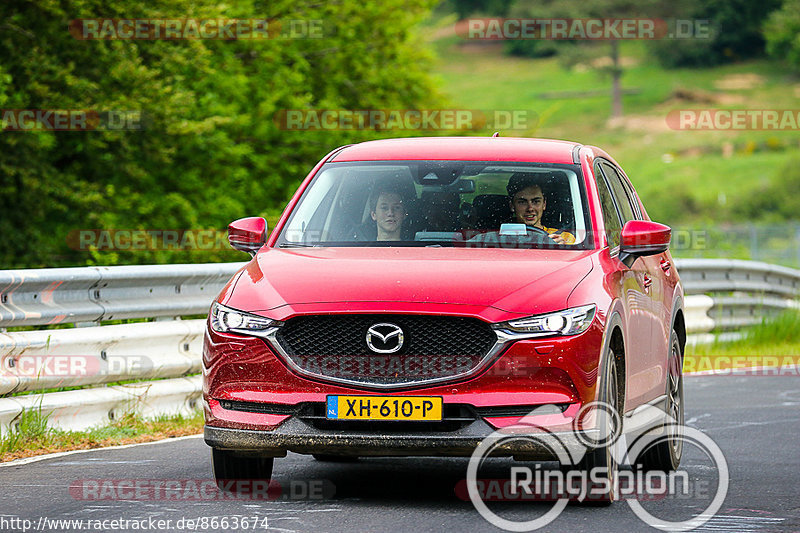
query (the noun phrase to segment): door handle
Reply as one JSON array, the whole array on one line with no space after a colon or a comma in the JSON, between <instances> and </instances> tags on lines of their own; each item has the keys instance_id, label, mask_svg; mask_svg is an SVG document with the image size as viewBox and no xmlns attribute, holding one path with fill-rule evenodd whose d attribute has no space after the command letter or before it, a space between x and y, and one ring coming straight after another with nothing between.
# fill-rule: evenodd
<instances>
[{"instance_id":1,"label":"door handle","mask_svg":"<svg viewBox=\"0 0 800 533\"><path fill-rule=\"evenodd\" d=\"M671 266L671 265L670 261L663 259L662 259L660 263L660 266L663 271L668 272Z\"/></svg>"}]
</instances>

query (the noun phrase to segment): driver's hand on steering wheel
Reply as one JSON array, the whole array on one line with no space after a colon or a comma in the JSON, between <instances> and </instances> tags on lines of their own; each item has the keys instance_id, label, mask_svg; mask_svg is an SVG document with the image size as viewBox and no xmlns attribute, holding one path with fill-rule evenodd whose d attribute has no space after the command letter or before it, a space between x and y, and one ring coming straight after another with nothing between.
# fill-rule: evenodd
<instances>
[{"instance_id":1,"label":"driver's hand on steering wheel","mask_svg":"<svg viewBox=\"0 0 800 533\"><path fill-rule=\"evenodd\" d=\"M558 244L566 244L566 241L560 233L554 233L552 234L548 234L548 236Z\"/></svg>"}]
</instances>

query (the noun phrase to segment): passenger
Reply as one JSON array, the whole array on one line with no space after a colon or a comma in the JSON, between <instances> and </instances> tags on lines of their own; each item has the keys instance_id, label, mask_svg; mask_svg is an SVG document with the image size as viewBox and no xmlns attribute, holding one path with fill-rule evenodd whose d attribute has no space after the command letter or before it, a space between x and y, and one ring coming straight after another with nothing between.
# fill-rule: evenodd
<instances>
[{"instance_id":1,"label":"passenger","mask_svg":"<svg viewBox=\"0 0 800 533\"><path fill-rule=\"evenodd\" d=\"M571 233L555 228L549 228L542 225L542 216L547 208L541 179L527 173L518 173L512 175L507 186L510 206L516 222L521 223L544 230L555 243L562 244L575 244L575 237Z\"/></svg>"},{"instance_id":2,"label":"passenger","mask_svg":"<svg viewBox=\"0 0 800 533\"><path fill-rule=\"evenodd\" d=\"M376 222L377 230L377 241L398 241L402 240L401 234L402 230L402 225L407 215L402 194L396 190L389 187L377 188L370 197L371 216L372 220Z\"/></svg>"}]
</instances>

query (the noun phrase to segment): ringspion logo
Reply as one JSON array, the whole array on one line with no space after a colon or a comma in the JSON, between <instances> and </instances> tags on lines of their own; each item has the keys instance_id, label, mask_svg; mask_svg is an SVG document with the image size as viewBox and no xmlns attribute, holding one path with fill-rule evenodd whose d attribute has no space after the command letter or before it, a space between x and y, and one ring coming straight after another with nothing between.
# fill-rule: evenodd
<instances>
[{"instance_id":1,"label":"ringspion logo","mask_svg":"<svg viewBox=\"0 0 800 533\"><path fill-rule=\"evenodd\" d=\"M495 527L508 531L532 531L546 526L555 520L571 501L605 501L623 499L639 519L652 527L667 531L685 531L696 528L707 522L719 511L726 497L730 480L727 461L718 445L702 431L682 424L657 407L648 407L648 420L662 420L666 414L665 426L655 424L630 442L623 435L623 423L615 407L601 402L593 402L583 406L573 420L573 432L578 444L567 445L564 436L536 423L541 406L532 411L516 425L497 430L482 440L470 458L465 482L455 485L456 495L469 499L482 517ZM548 450L561 465L555 470L516 465L511 467L508 478L481 478L478 473L482 463L496 451L512 448ZM655 470L644 471L638 461L650 450L663 443L675 444L679 443L682 450L690 447L700 452L701 463L670 471ZM522 521L502 517L488 506L487 502L521 500L552 502L551 507L543 506L532 510L531 515L544 510L541 516ZM610 464L627 465L630 469L619 469L609 476L605 465L588 469L581 464L587 452L598 447L608 449ZM664 506L646 504L664 500L682 502L692 500L685 516L662 518ZM591 421L609 417L615 422L609 424L598 423L599 427L612 428L594 435L587 430L592 428Z\"/></svg>"}]
</instances>

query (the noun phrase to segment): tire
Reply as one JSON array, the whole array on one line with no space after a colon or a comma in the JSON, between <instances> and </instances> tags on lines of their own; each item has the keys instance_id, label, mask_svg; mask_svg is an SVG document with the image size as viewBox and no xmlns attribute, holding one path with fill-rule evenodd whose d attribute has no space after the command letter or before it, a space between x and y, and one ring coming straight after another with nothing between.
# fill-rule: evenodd
<instances>
[{"instance_id":1,"label":"tire","mask_svg":"<svg viewBox=\"0 0 800 533\"><path fill-rule=\"evenodd\" d=\"M219 489L228 492L250 492L253 487L252 483L234 483L238 481L255 481L264 482L268 485L272 474L274 458L270 457L261 457L239 456L228 450L212 448L212 466L214 479Z\"/></svg>"},{"instance_id":2,"label":"tire","mask_svg":"<svg viewBox=\"0 0 800 533\"><path fill-rule=\"evenodd\" d=\"M612 453L613 446L623 428L617 426L621 423L619 399L619 385L615 351L609 346L600 376L598 401L601 405L606 404L610 409L597 409L597 426L600 430L600 440L597 446L587 449L586 453L577 465L577 469L583 473L588 478L593 469L602 469L596 473L602 481L597 484L589 483L587 487L587 497L581 503L585 505L604 506L612 504L617 498L615 487L618 475L618 464Z\"/></svg>"},{"instance_id":3,"label":"tire","mask_svg":"<svg viewBox=\"0 0 800 533\"><path fill-rule=\"evenodd\" d=\"M683 444L682 435L682 428L684 424L684 407L682 371L683 355L677 333L673 330L670 337L670 349L666 390L666 415L659 430L666 432L667 438L658 439L656 443L645 450L636 462L645 471L658 471L669 473L677 470L680 464Z\"/></svg>"}]
</instances>

